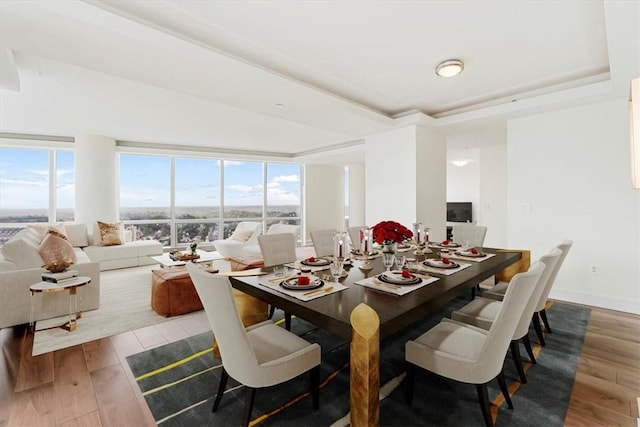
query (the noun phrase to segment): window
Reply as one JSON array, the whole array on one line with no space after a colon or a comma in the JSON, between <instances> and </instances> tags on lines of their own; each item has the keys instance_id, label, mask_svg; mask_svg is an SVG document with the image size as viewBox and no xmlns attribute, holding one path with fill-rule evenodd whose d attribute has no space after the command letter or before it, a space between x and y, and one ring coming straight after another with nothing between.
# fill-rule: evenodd
<instances>
[{"instance_id":1,"label":"window","mask_svg":"<svg viewBox=\"0 0 640 427\"><path fill-rule=\"evenodd\" d=\"M134 228L139 239L159 239L164 246L185 247L194 240L202 244L231 236L240 220L261 221L265 229L274 223L300 224L301 206L300 165L291 164L269 163L198 158L192 158L120 154L120 217L128 228Z\"/></svg>"},{"instance_id":2,"label":"window","mask_svg":"<svg viewBox=\"0 0 640 427\"><path fill-rule=\"evenodd\" d=\"M152 239L162 242L164 246L169 246L171 242L170 210L171 206L171 163L169 157L121 154L119 159L120 179L120 220L125 221L135 234L136 238L141 240Z\"/></svg>"},{"instance_id":3,"label":"window","mask_svg":"<svg viewBox=\"0 0 640 427\"><path fill-rule=\"evenodd\" d=\"M32 223L50 223L74 220L75 190L74 152L69 150L50 148L20 148L2 146L0 150L0 244L2 244L26 225Z\"/></svg>"},{"instance_id":4,"label":"window","mask_svg":"<svg viewBox=\"0 0 640 427\"><path fill-rule=\"evenodd\" d=\"M193 241L202 242L214 241L217 237L218 223L220 216L220 161L211 159L175 158L175 218L178 244L187 244Z\"/></svg>"}]
</instances>

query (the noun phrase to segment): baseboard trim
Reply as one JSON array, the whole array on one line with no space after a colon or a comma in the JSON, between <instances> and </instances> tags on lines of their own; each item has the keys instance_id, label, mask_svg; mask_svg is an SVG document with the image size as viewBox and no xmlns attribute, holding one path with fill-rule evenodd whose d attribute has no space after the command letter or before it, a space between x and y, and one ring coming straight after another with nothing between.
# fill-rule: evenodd
<instances>
[{"instance_id":1,"label":"baseboard trim","mask_svg":"<svg viewBox=\"0 0 640 427\"><path fill-rule=\"evenodd\" d=\"M568 302L586 305L640 315L640 301L629 300L625 300L603 296L599 296L572 291L552 289L549 298L555 300Z\"/></svg>"}]
</instances>

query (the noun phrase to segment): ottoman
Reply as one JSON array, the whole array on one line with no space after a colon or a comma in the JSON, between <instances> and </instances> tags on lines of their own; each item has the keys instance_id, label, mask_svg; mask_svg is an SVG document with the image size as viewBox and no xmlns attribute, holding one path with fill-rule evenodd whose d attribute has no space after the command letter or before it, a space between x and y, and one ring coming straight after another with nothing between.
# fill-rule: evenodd
<instances>
[{"instance_id":1,"label":"ottoman","mask_svg":"<svg viewBox=\"0 0 640 427\"><path fill-rule=\"evenodd\" d=\"M159 314L167 317L177 315L183 314L203 309L203 307L196 290L187 271L184 267L175 267L173 268L152 270L152 281L151 304L152 309Z\"/></svg>"}]
</instances>

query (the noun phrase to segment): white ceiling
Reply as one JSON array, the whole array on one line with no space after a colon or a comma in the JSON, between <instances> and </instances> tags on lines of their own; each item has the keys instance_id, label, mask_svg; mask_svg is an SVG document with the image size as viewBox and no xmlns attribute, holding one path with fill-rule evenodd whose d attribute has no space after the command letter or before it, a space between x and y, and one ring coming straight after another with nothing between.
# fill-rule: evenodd
<instances>
[{"instance_id":1,"label":"white ceiling","mask_svg":"<svg viewBox=\"0 0 640 427\"><path fill-rule=\"evenodd\" d=\"M21 93L28 90L28 65L41 60L69 66L171 92L216 105L216 117L221 120L220 105L232 110L239 137L235 140L228 120L211 121L211 134L224 127L226 148L309 155L339 144L356 146L365 136L410 123L427 123L447 130L483 126L485 121L498 122L512 116L626 95L630 78L640 74L640 7L637 1L262 1L23 1L1 0L0 33L3 87L16 87L16 78L5 52L14 54ZM139 131L133 126L112 129L114 138L147 142L176 142L176 137ZM466 62L464 73L449 79L437 77L433 71L439 61L456 57ZM258 126L250 137L239 118L245 113L247 120L254 122L257 114L268 123ZM12 126L13 122L3 116L2 131L30 131ZM181 139L193 145L208 145L194 136ZM19 96L2 90L2 98ZM354 151L348 147L337 153Z\"/></svg>"}]
</instances>

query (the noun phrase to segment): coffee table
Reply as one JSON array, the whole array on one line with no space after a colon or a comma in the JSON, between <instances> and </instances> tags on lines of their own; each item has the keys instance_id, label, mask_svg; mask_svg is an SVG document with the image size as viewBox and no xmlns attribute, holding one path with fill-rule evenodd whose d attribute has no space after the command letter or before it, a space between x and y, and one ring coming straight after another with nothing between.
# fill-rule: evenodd
<instances>
[{"instance_id":1,"label":"coffee table","mask_svg":"<svg viewBox=\"0 0 640 427\"><path fill-rule=\"evenodd\" d=\"M33 299L35 294L40 293L42 294L54 292L68 291L69 295L69 318L68 322L57 327L59 327L71 332L76 329L76 320L81 318L81 312L78 308L77 288L90 284L92 278L85 276L72 277L74 278L65 279L57 283L44 281L39 282L30 286L31 300L30 327L34 330L34 308Z\"/></svg>"},{"instance_id":2,"label":"coffee table","mask_svg":"<svg viewBox=\"0 0 640 427\"><path fill-rule=\"evenodd\" d=\"M184 266L188 262L195 262L197 263L210 262L223 259L225 258L217 252L209 252L197 249L196 253L201 257L197 259L192 261L175 261L170 258L169 253L164 253L159 256L151 256L151 258L159 263L163 268L179 266Z\"/></svg>"}]
</instances>

